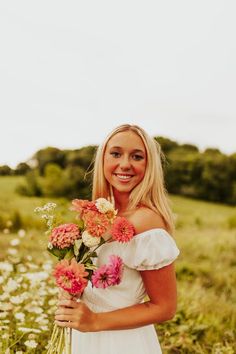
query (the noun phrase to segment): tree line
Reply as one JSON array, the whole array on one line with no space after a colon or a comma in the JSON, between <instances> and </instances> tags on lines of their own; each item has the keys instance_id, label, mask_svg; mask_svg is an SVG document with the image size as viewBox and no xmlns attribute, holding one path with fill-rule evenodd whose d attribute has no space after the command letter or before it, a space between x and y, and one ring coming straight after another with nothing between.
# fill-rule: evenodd
<instances>
[{"instance_id":1,"label":"tree line","mask_svg":"<svg viewBox=\"0 0 236 354\"><path fill-rule=\"evenodd\" d=\"M164 154L162 159L166 183L166 187L169 193L187 196L193 198L229 204L236 205L236 153L229 155L225 155L217 149L209 148L202 152L200 152L197 146L190 144L180 144L170 139L162 137L154 137L160 144ZM87 146L74 150L61 150L55 147L49 147L42 149L35 153L28 163L24 162L20 163L15 169L11 169L8 165L0 166L0 175L24 175L25 179L24 183L18 186L18 192L24 195L33 196L61 197L72 198L91 198L91 190L93 162L97 146Z\"/></svg>"}]
</instances>

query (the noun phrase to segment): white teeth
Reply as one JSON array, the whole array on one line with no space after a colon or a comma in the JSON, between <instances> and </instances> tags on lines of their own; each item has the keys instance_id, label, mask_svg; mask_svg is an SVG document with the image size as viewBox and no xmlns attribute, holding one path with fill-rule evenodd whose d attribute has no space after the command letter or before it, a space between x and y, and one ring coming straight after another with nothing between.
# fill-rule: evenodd
<instances>
[{"instance_id":1,"label":"white teeth","mask_svg":"<svg viewBox=\"0 0 236 354\"><path fill-rule=\"evenodd\" d=\"M130 179L132 176L118 175L117 176L118 178L123 179Z\"/></svg>"}]
</instances>

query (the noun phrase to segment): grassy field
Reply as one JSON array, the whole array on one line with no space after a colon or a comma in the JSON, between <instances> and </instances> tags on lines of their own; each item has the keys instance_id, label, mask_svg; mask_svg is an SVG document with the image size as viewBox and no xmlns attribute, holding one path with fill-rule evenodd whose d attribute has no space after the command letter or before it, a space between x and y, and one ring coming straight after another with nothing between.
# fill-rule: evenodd
<instances>
[{"instance_id":1,"label":"grassy field","mask_svg":"<svg viewBox=\"0 0 236 354\"><path fill-rule=\"evenodd\" d=\"M236 208L178 197L171 195L171 201L176 217L177 228L175 238L182 253L176 263L178 286L178 312L173 320L156 326L159 338L163 348L163 353L226 353L231 354L236 353L236 272ZM0 184L0 333L0 353L33 353L44 354L47 343L56 301L56 290L50 276L50 272L53 265L51 256L45 251L47 242L46 238L43 233L41 222L32 210L37 206L42 205L48 200L40 198L29 198L20 196L15 193L15 187L21 182L21 177L0 177ZM68 202L62 199L54 200L60 207L62 218L69 216L68 207Z\"/></svg>"}]
</instances>

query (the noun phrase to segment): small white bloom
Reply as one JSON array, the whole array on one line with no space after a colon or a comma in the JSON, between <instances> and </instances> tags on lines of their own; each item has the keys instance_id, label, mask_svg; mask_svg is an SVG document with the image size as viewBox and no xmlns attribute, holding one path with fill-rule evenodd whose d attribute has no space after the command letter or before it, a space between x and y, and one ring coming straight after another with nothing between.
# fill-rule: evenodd
<instances>
[{"instance_id":1,"label":"small white bloom","mask_svg":"<svg viewBox=\"0 0 236 354\"><path fill-rule=\"evenodd\" d=\"M11 303L16 305L20 304L25 300L20 296L12 296L10 299L10 301Z\"/></svg>"},{"instance_id":2,"label":"small white bloom","mask_svg":"<svg viewBox=\"0 0 236 354\"><path fill-rule=\"evenodd\" d=\"M15 291L18 287L18 283L14 280L11 278L10 278L5 286L3 286L3 290L8 293Z\"/></svg>"},{"instance_id":3,"label":"small white bloom","mask_svg":"<svg viewBox=\"0 0 236 354\"><path fill-rule=\"evenodd\" d=\"M13 265L7 262L0 262L0 270L2 270L4 272L9 272L9 273L13 271Z\"/></svg>"},{"instance_id":4,"label":"small white bloom","mask_svg":"<svg viewBox=\"0 0 236 354\"><path fill-rule=\"evenodd\" d=\"M18 232L18 236L22 238L24 237L26 233L24 229L20 229Z\"/></svg>"},{"instance_id":5,"label":"small white bloom","mask_svg":"<svg viewBox=\"0 0 236 354\"><path fill-rule=\"evenodd\" d=\"M3 231L4 234L9 234L10 232L11 231L7 228L4 228Z\"/></svg>"},{"instance_id":6,"label":"small white bloom","mask_svg":"<svg viewBox=\"0 0 236 354\"><path fill-rule=\"evenodd\" d=\"M16 255L18 253L17 249L13 248L9 248L7 251L8 254L12 255Z\"/></svg>"},{"instance_id":7,"label":"small white bloom","mask_svg":"<svg viewBox=\"0 0 236 354\"><path fill-rule=\"evenodd\" d=\"M3 276L0 276L0 283L1 285L4 281L4 280Z\"/></svg>"},{"instance_id":8,"label":"small white bloom","mask_svg":"<svg viewBox=\"0 0 236 354\"><path fill-rule=\"evenodd\" d=\"M88 247L92 247L97 246L100 242L101 238L100 237L96 237L92 236L86 231L85 230L82 234L82 239L84 244Z\"/></svg>"},{"instance_id":9,"label":"small white bloom","mask_svg":"<svg viewBox=\"0 0 236 354\"><path fill-rule=\"evenodd\" d=\"M15 313L14 315L16 319L22 322L25 320L25 314L21 312L17 312L19 313Z\"/></svg>"},{"instance_id":10,"label":"small white bloom","mask_svg":"<svg viewBox=\"0 0 236 354\"><path fill-rule=\"evenodd\" d=\"M42 326L40 327L42 331L48 331L48 326Z\"/></svg>"},{"instance_id":11,"label":"small white bloom","mask_svg":"<svg viewBox=\"0 0 236 354\"><path fill-rule=\"evenodd\" d=\"M38 344L35 340L29 340L24 343L27 347L32 348L36 348Z\"/></svg>"},{"instance_id":12,"label":"small white bloom","mask_svg":"<svg viewBox=\"0 0 236 354\"><path fill-rule=\"evenodd\" d=\"M98 198L95 202L95 204L97 208L99 211L100 212L106 214L104 213L110 212L114 212L115 214L115 210L113 204L109 202L109 201L104 198Z\"/></svg>"},{"instance_id":13,"label":"small white bloom","mask_svg":"<svg viewBox=\"0 0 236 354\"><path fill-rule=\"evenodd\" d=\"M21 351L16 351L16 354L23 354L23 352Z\"/></svg>"},{"instance_id":14,"label":"small white bloom","mask_svg":"<svg viewBox=\"0 0 236 354\"><path fill-rule=\"evenodd\" d=\"M43 264L42 268L44 269L42 270L49 271L52 269L52 263L48 263L50 262Z\"/></svg>"},{"instance_id":15,"label":"small white bloom","mask_svg":"<svg viewBox=\"0 0 236 354\"><path fill-rule=\"evenodd\" d=\"M15 246L19 245L20 241L19 239L14 239L10 241L11 246Z\"/></svg>"},{"instance_id":16,"label":"small white bloom","mask_svg":"<svg viewBox=\"0 0 236 354\"><path fill-rule=\"evenodd\" d=\"M13 305L9 303L0 303L0 307L2 311L11 311L13 309Z\"/></svg>"},{"instance_id":17,"label":"small white bloom","mask_svg":"<svg viewBox=\"0 0 236 354\"><path fill-rule=\"evenodd\" d=\"M37 334L42 332L38 329L30 328L22 327L18 327L18 330L25 333L35 333Z\"/></svg>"},{"instance_id":18,"label":"small white bloom","mask_svg":"<svg viewBox=\"0 0 236 354\"><path fill-rule=\"evenodd\" d=\"M27 271L27 268L22 264L18 266L18 271L21 273L23 273Z\"/></svg>"}]
</instances>

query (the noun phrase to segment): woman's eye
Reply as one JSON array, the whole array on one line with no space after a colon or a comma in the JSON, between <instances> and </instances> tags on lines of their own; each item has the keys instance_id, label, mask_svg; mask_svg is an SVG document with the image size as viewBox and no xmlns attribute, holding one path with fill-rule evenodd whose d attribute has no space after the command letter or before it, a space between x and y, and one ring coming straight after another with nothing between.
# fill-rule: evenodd
<instances>
[{"instance_id":1,"label":"woman's eye","mask_svg":"<svg viewBox=\"0 0 236 354\"><path fill-rule=\"evenodd\" d=\"M133 154L133 159L138 161L143 159L143 156L135 154L134 156Z\"/></svg>"},{"instance_id":2,"label":"woman's eye","mask_svg":"<svg viewBox=\"0 0 236 354\"><path fill-rule=\"evenodd\" d=\"M118 152L112 152L110 153L113 157L117 158L120 157L120 153Z\"/></svg>"}]
</instances>

